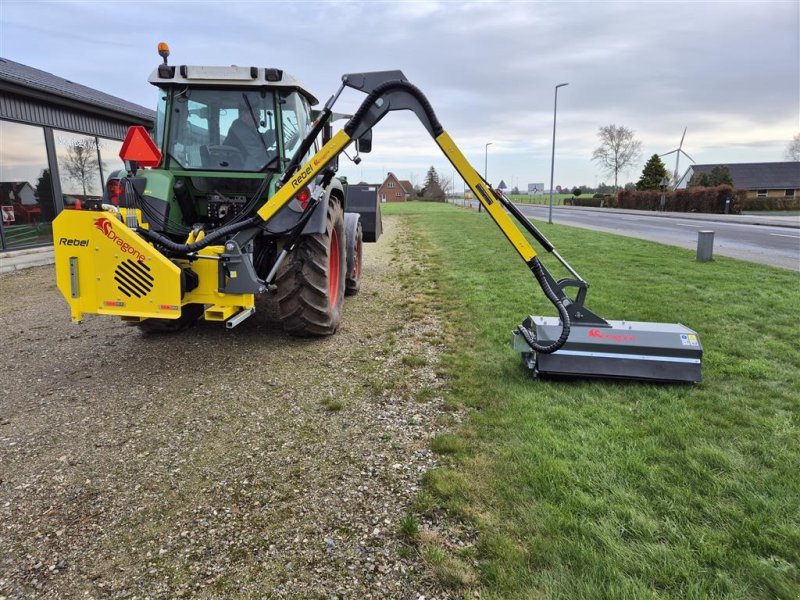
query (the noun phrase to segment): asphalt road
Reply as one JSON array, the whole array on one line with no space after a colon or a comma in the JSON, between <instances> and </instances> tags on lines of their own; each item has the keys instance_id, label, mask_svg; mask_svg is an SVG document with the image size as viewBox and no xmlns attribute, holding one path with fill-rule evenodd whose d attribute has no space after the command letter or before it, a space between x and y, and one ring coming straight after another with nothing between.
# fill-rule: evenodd
<instances>
[{"instance_id":1,"label":"asphalt road","mask_svg":"<svg viewBox=\"0 0 800 600\"><path fill-rule=\"evenodd\" d=\"M696 250L699 230L714 230L714 254L793 270L800 271L800 228L781 227L676 217L652 216L645 213L629 214L618 212L598 211L553 207L553 222L578 227L655 241L662 243ZM548 206L517 204L524 215L547 222Z\"/></svg>"}]
</instances>

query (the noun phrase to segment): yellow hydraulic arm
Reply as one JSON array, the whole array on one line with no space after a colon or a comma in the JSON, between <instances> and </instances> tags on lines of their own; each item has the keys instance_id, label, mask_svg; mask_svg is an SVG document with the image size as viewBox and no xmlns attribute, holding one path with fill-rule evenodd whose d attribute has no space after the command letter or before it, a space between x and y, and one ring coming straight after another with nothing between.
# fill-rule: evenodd
<instances>
[{"instance_id":1,"label":"yellow hydraulic arm","mask_svg":"<svg viewBox=\"0 0 800 600\"><path fill-rule=\"evenodd\" d=\"M479 200L526 263L532 260L537 254L533 247L511 220L496 198L495 191L489 187L466 159L447 132L442 131L435 141ZM332 138L278 190L276 194L260 208L257 214L265 221L269 220L294 198L297 193L323 171L330 162L344 151L354 140L342 129Z\"/></svg>"},{"instance_id":2,"label":"yellow hydraulic arm","mask_svg":"<svg viewBox=\"0 0 800 600\"><path fill-rule=\"evenodd\" d=\"M256 213L266 223L302 189L312 181L355 140L368 133L391 110L410 110L414 112L501 231L531 270L548 298L558 310L562 323L562 333L558 340L546 346L529 339L529 345L538 352L549 353L556 351L566 342L570 328L570 318L566 307L568 300L541 263L532 245L510 218L509 213L570 271L580 281L580 276L561 258L550 243L501 192L494 190L475 170L446 131L441 126L430 104L420 90L406 80L400 71L350 74L344 76L342 88L330 100L296 155L303 157L330 115L332 106L345 86L363 91L369 95L341 131L337 132L305 165L290 164L282 180L283 185Z\"/></svg>"},{"instance_id":3,"label":"yellow hydraulic arm","mask_svg":"<svg viewBox=\"0 0 800 600\"><path fill-rule=\"evenodd\" d=\"M264 221L268 221L293 199L298 192L312 181L361 134L369 130L390 111L404 109L414 111L434 138L437 144L523 259L527 264L537 256L536 251L512 221L498 201L499 194L489 186L470 164L447 132L441 128L432 109L420 90L405 80L400 71L344 75L344 85L372 92L346 126L334 136L306 163L294 171L290 165L283 180L284 185L258 211L258 216ZM322 123L339 93L328 102L318 122ZM312 130L307 139L312 140L316 137L317 132ZM378 111L374 110L376 103L381 105ZM302 147L296 154L304 154Z\"/></svg>"}]
</instances>

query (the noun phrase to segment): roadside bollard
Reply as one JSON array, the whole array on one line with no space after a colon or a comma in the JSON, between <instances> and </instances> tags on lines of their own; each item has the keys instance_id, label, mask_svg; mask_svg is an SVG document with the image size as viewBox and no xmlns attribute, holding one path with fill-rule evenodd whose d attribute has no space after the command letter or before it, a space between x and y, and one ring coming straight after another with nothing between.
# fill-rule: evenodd
<instances>
[{"instance_id":1,"label":"roadside bollard","mask_svg":"<svg viewBox=\"0 0 800 600\"><path fill-rule=\"evenodd\" d=\"M699 262L707 262L713 260L713 255L714 231L708 230L698 231L697 250L696 259Z\"/></svg>"}]
</instances>

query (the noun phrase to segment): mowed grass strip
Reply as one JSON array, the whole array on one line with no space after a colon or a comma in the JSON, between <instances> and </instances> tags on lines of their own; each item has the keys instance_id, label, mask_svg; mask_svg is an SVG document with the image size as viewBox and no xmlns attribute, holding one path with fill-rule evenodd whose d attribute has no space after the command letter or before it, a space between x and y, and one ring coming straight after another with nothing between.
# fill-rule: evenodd
<instances>
[{"instance_id":1,"label":"mowed grass strip","mask_svg":"<svg viewBox=\"0 0 800 600\"><path fill-rule=\"evenodd\" d=\"M705 350L702 385L663 385L607 381L546 381L531 379L509 346L510 331L528 314L555 314L525 266L487 215L442 204L409 203L383 206L385 212L404 216L418 236L409 252L421 253L430 268L406 272L406 285L425 293L430 309L439 311L450 326L444 339L449 349L443 369L451 381L451 401L474 408L460 432L433 441L447 466L428 473L421 511L434 504L447 509L455 522L463 518L478 529L477 564L482 598L800 598L800 307L800 281L796 273L724 258L697 264L693 252L639 240L555 225L538 224L569 262L592 284L587 305L605 318L682 323L697 330ZM557 276L563 276L549 256L542 258Z\"/></svg>"}]
</instances>

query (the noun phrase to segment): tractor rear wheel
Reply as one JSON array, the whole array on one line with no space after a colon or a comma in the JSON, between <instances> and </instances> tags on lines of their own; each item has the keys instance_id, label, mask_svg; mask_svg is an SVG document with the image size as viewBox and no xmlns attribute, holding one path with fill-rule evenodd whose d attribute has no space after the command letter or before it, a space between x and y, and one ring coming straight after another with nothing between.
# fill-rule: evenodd
<instances>
[{"instance_id":1,"label":"tractor rear wheel","mask_svg":"<svg viewBox=\"0 0 800 600\"><path fill-rule=\"evenodd\" d=\"M359 215L355 213L345 213L345 227L347 238L346 249L347 247L347 266L345 282L345 294L349 296L357 294L360 288L363 256L363 233Z\"/></svg>"},{"instance_id":2,"label":"tractor rear wheel","mask_svg":"<svg viewBox=\"0 0 800 600\"><path fill-rule=\"evenodd\" d=\"M293 252L289 253L281 266L275 280L277 288L274 297L277 303L279 321L288 333L298 336L323 336L332 334L339 328L345 289L346 253L343 209L339 201L332 196L328 201L325 233L302 235Z\"/></svg>"}]
</instances>

